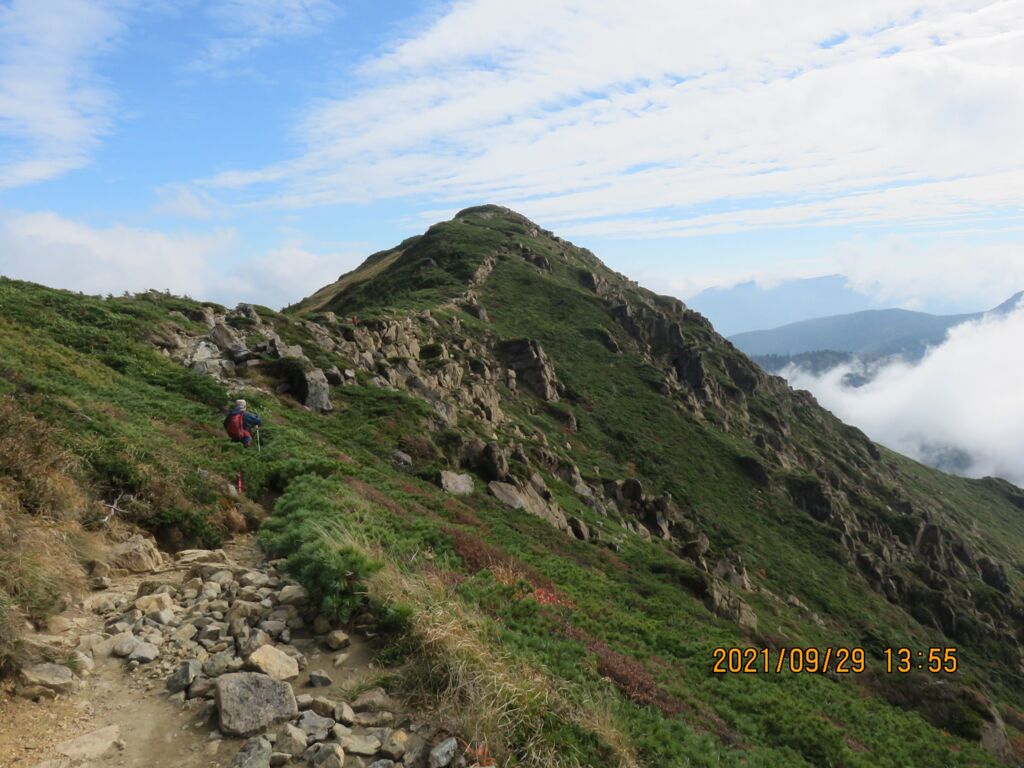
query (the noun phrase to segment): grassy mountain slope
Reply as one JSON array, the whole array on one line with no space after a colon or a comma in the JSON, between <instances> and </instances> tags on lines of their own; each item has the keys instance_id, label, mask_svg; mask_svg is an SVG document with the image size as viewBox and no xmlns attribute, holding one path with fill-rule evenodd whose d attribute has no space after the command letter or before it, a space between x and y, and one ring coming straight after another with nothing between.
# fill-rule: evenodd
<instances>
[{"instance_id":1,"label":"grassy mountain slope","mask_svg":"<svg viewBox=\"0 0 1024 768\"><path fill-rule=\"evenodd\" d=\"M483 205L383 253L283 314L259 307L233 311L158 294L103 300L6 281L0 284L0 384L7 413L40 426L50 450L75 460L57 464L76 488L74 510L40 502L2 509L21 531L61 524L65 529L106 531L118 521L150 528L168 546L210 542L273 511L260 532L262 544L315 592L325 612L372 623L389 638L387 660L402 664L405 687L511 765L996 765L1014 754L1023 695L1019 653L1024 493L1002 481L954 479L879 448L779 380L762 373L697 315L607 269L594 257L505 209ZM780 648L865 647L866 672L712 674L714 647ZM958 647L961 671L951 675L885 674L882 648ZM266 419L263 453L246 452L221 437L221 409L233 396L244 396ZM196 349L203 338L247 346L212 377ZM327 403L310 410L302 378L335 365ZM440 470L469 472L475 492L457 497L437 487ZM7 578L0 610L28 611L17 585ZM230 483L240 470L246 498L234 499ZM103 501L123 510L104 524ZM496 493L513 494L522 508L510 508Z\"/></svg>"}]
</instances>

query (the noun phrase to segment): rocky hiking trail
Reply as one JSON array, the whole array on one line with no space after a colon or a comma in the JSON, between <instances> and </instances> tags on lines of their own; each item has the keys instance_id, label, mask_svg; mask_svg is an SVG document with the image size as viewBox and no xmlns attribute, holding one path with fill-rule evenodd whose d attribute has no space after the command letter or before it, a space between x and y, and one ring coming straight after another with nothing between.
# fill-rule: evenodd
<instances>
[{"instance_id":1,"label":"rocky hiking trail","mask_svg":"<svg viewBox=\"0 0 1024 768\"><path fill-rule=\"evenodd\" d=\"M0 766L35 768L111 767L190 768L262 768L286 765L310 765L320 768L439 768L469 765L460 740L437 727L434 717L410 715L379 683L386 671L376 666L372 632L360 633L331 626L307 605L305 589L280 575L248 536L237 537L220 550L186 550L169 559L147 539L137 535L113 549L111 562L118 570L100 566L92 579L95 591L51 621L48 632L29 636L28 643L49 661L27 666L0 694Z\"/></svg>"}]
</instances>

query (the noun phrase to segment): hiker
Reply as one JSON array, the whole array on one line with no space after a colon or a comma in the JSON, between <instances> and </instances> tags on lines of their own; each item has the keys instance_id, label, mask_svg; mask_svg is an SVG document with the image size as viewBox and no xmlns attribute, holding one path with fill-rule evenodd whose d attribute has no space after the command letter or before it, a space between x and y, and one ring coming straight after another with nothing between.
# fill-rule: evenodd
<instances>
[{"instance_id":1,"label":"hiker","mask_svg":"<svg viewBox=\"0 0 1024 768\"><path fill-rule=\"evenodd\" d=\"M247 449L253 441L252 429L257 429L262 424L261 419L257 414L247 411L247 405L245 400L239 398L224 420L224 427L233 442L241 442Z\"/></svg>"}]
</instances>

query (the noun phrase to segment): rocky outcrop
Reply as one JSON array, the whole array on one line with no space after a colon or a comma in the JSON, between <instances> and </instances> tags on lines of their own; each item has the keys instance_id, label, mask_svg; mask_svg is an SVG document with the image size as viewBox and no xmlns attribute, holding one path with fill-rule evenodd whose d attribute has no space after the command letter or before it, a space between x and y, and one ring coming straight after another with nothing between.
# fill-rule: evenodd
<instances>
[{"instance_id":1,"label":"rocky outcrop","mask_svg":"<svg viewBox=\"0 0 1024 768\"><path fill-rule=\"evenodd\" d=\"M330 401L330 385L323 370L308 364L292 366L288 378L290 390L297 400L307 407L320 412L326 413L333 410L333 406Z\"/></svg>"},{"instance_id":2,"label":"rocky outcrop","mask_svg":"<svg viewBox=\"0 0 1024 768\"><path fill-rule=\"evenodd\" d=\"M528 339L517 339L502 342L498 345L497 354L507 367L515 372L517 381L524 384L543 400L553 402L559 400L559 387L553 366L539 343Z\"/></svg>"}]
</instances>

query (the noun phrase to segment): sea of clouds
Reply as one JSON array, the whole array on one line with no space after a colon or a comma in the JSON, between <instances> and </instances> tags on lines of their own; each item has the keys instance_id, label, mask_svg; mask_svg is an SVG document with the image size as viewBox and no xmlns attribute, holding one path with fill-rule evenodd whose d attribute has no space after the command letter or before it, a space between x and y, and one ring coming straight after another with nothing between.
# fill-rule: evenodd
<instances>
[{"instance_id":1,"label":"sea of clouds","mask_svg":"<svg viewBox=\"0 0 1024 768\"><path fill-rule=\"evenodd\" d=\"M1001 316L991 316L953 328L942 344L934 348L916 365L895 359L879 367L870 382L856 388L843 379L850 373L858 373L856 364L844 364L818 376L792 366L783 373L794 387L810 390L822 404L843 420L862 428L873 440L916 459L972 477L1000 476L1024 487L1024 300L1013 311Z\"/></svg>"}]
</instances>

